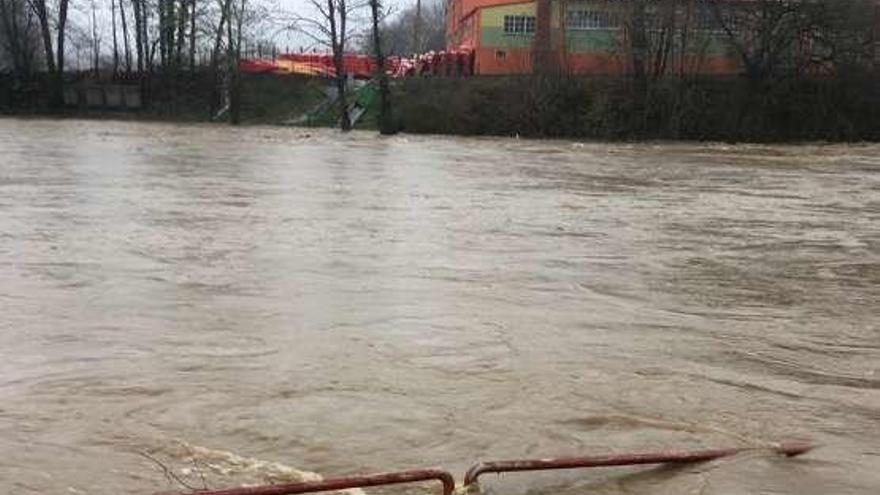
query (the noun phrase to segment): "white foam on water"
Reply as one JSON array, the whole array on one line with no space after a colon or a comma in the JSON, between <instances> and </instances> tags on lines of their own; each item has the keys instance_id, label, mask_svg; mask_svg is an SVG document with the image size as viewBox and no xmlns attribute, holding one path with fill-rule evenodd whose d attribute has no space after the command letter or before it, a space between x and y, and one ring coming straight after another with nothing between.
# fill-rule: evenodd
<instances>
[{"instance_id":1,"label":"white foam on water","mask_svg":"<svg viewBox=\"0 0 880 495\"><path fill-rule=\"evenodd\" d=\"M275 484L320 481L324 479L319 473L298 469L280 462L242 456L228 450L216 449L195 445L180 439L175 439L165 453L180 462L188 465L177 470L179 474L189 477L200 475L200 469L205 468L213 474L226 478L239 479L258 480L264 484ZM354 488L335 492L353 495L365 495L362 489ZM254 486L253 482L241 483L241 486Z\"/></svg>"}]
</instances>

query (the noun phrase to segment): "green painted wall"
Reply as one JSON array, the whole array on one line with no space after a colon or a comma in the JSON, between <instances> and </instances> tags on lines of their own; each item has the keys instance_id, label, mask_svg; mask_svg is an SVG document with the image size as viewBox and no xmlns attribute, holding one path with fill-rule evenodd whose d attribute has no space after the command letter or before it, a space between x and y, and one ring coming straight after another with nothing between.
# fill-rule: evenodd
<instances>
[{"instance_id":1,"label":"green painted wall","mask_svg":"<svg viewBox=\"0 0 880 495\"><path fill-rule=\"evenodd\" d=\"M619 50L619 44L617 38L619 35L618 30L607 30L569 31L566 36L567 52L572 53L611 53Z\"/></svg>"}]
</instances>

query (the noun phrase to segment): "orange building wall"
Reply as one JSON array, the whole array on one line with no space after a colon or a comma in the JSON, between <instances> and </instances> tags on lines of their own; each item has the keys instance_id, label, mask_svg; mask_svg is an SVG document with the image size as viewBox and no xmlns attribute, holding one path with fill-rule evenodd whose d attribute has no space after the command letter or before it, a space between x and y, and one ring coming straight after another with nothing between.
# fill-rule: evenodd
<instances>
[{"instance_id":1,"label":"orange building wall","mask_svg":"<svg viewBox=\"0 0 880 495\"><path fill-rule=\"evenodd\" d=\"M457 49L464 45L464 41L471 37L471 41L476 42L478 38L479 22L478 16L480 8L516 3L531 0L450 0L447 5L447 48L452 50ZM467 26L469 18L474 25L471 27ZM473 44L471 47L476 48L477 44Z\"/></svg>"},{"instance_id":2,"label":"orange building wall","mask_svg":"<svg viewBox=\"0 0 880 495\"><path fill-rule=\"evenodd\" d=\"M447 35L447 50L456 50L463 47L478 48L480 23L479 16L481 9L488 7L521 3L527 3L534 0L450 0L447 5L446 31Z\"/></svg>"},{"instance_id":3,"label":"orange building wall","mask_svg":"<svg viewBox=\"0 0 880 495\"><path fill-rule=\"evenodd\" d=\"M579 53L574 54L568 54L564 56L564 71L569 73L578 74L619 74L624 72L624 67L620 60L616 57L601 54Z\"/></svg>"},{"instance_id":4,"label":"orange building wall","mask_svg":"<svg viewBox=\"0 0 880 495\"><path fill-rule=\"evenodd\" d=\"M483 19L484 9L491 8L494 13L503 6L510 6L513 11L515 5L531 4L535 0L450 0L447 9L448 49L452 50L464 48L474 50L474 74L490 75L531 73L532 69L532 49L521 42L511 44L506 42L506 46L484 46L485 36L482 30L488 19ZM586 51L568 48L569 41L558 39L555 43L559 48L559 61L564 72L576 74L625 74L629 69L626 59L619 54ZM740 70L738 60L731 55L718 54L687 60L670 61L669 72L685 72L693 74L733 74ZM559 35L561 26L564 22L565 10L559 9L557 14L559 18L553 21L555 36ZM497 24L497 19L492 19L491 25Z\"/></svg>"},{"instance_id":5,"label":"orange building wall","mask_svg":"<svg viewBox=\"0 0 880 495\"><path fill-rule=\"evenodd\" d=\"M528 48L510 48L501 50L491 47L486 48L478 48L475 52L474 73L482 75L492 75L515 74L530 73L532 70L532 51Z\"/></svg>"}]
</instances>

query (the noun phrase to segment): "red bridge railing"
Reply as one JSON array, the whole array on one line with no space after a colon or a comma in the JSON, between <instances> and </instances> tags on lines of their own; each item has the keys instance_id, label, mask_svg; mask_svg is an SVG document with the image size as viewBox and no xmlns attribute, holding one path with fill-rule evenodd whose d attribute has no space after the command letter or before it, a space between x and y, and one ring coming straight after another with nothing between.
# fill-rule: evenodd
<instances>
[{"instance_id":1,"label":"red bridge railing","mask_svg":"<svg viewBox=\"0 0 880 495\"><path fill-rule=\"evenodd\" d=\"M441 482L443 487L443 495L452 495L455 487L453 476L445 470L429 468L416 470L353 476L297 483L234 488L219 490L208 490L193 492L202 495L290 495L307 493L320 492L385 485L391 485L436 480Z\"/></svg>"},{"instance_id":2,"label":"red bridge railing","mask_svg":"<svg viewBox=\"0 0 880 495\"><path fill-rule=\"evenodd\" d=\"M703 462L732 456L743 452L761 450L757 448L731 448L723 449L688 451L667 451L647 453L576 457L494 461L478 463L468 470L463 480L465 486L476 483L480 475L490 473L620 466L654 464ZM288 495L410 483L436 480L442 483L443 495L452 495L455 488L454 478L448 471L436 468L343 477L319 481L214 490L200 490L189 494L194 495ZM813 448L810 443L803 441L792 441L779 444L770 450L788 457L794 457L805 453Z\"/></svg>"},{"instance_id":3,"label":"red bridge railing","mask_svg":"<svg viewBox=\"0 0 880 495\"><path fill-rule=\"evenodd\" d=\"M611 455L582 457L517 460L482 462L470 468L464 478L464 486L475 483L481 474L525 471L548 470L636 465L654 464L704 462L734 455L751 450L758 450L754 448L732 448L728 449L704 450L698 451L670 451L650 453ZM771 450L790 457L799 455L808 451L812 448L810 444L805 442L786 442Z\"/></svg>"}]
</instances>

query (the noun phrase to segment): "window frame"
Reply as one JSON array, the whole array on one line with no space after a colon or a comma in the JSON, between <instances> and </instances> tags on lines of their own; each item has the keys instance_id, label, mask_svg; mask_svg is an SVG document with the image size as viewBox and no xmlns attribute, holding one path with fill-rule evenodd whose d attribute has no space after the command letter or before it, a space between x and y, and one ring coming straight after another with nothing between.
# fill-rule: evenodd
<instances>
[{"instance_id":1,"label":"window frame","mask_svg":"<svg viewBox=\"0 0 880 495\"><path fill-rule=\"evenodd\" d=\"M565 22L567 31L586 31L615 30L621 28L622 24L617 13L609 11L593 9L574 8L566 10L566 17Z\"/></svg>"},{"instance_id":2,"label":"window frame","mask_svg":"<svg viewBox=\"0 0 880 495\"><path fill-rule=\"evenodd\" d=\"M503 16L503 32L505 36L530 36L534 35L536 27L536 18L534 15L520 14L511 14Z\"/></svg>"}]
</instances>

